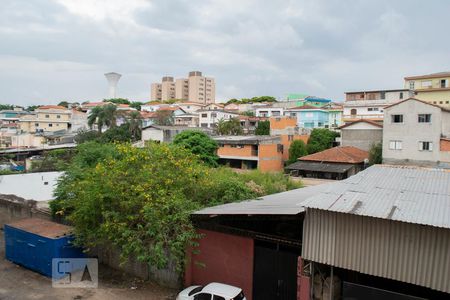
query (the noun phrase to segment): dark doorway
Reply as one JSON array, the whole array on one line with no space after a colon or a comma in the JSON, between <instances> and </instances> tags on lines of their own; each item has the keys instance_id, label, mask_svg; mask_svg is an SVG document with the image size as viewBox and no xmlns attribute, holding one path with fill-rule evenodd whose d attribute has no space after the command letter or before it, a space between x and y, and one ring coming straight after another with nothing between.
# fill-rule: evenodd
<instances>
[{"instance_id":1,"label":"dark doorway","mask_svg":"<svg viewBox=\"0 0 450 300\"><path fill-rule=\"evenodd\" d=\"M300 255L300 249L286 247L279 244L267 243L255 241L253 298L259 300L293 300L297 299L297 262Z\"/></svg>"}]
</instances>

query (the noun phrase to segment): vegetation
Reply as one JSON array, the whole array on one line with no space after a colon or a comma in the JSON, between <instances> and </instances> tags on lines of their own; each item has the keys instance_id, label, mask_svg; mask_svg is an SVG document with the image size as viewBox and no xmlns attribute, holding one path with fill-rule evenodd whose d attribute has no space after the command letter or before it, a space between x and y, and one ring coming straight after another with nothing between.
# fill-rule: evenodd
<instances>
[{"instance_id":1,"label":"vegetation","mask_svg":"<svg viewBox=\"0 0 450 300\"><path fill-rule=\"evenodd\" d=\"M174 121L173 116L173 112L169 110L157 110L155 114L154 124L156 125L169 126L173 125Z\"/></svg>"},{"instance_id":2,"label":"vegetation","mask_svg":"<svg viewBox=\"0 0 450 300\"><path fill-rule=\"evenodd\" d=\"M111 127L115 127L117 123L117 118L118 114L116 105L111 104L106 105L94 107L88 117L88 125L91 129L95 123L96 126L99 133L101 133L104 126Z\"/></svg>"},{"instance_id":3,"label":"vegetation","mask_svg":"<svg viewBox=\"0 0 450 300\"><path fill-rule=\"evenodd\" d=\"M233 98L226 102L226 104L232 104L230 103L241 104L252 103L271 102L277 102L276 98L271 96L258 96L260 97L247 98L243 98L239 100Z\"/></svg>"},{"instance_id":4,"label":"vegetation","mask_svg":"<svg viewBox=\"0 0 450 300\"><path fill-rule=\"evenodd\" d=\"M125 98L113 98L109 99L104 99L103 102L108 102L113 103L118 105L121 104L129 105L132 108L134 108L140 111L141 109L141 105L145 104L144 103L139 101L133 102Z\"/></svg>"},{"instance_id":5,"label":"vegetation","mask_svg":"<svg viewBox=\"0 0 450 300\"><path fill-rule=\"evenodd\" d=\"M270 135L270 121L259 121L255 131L255 135Z\"/></svg>"},{"instance_id":6,"label":"vegetation","mask_svg":"<svg viewBox=\"0 0 450 300\"><path fill-rule=\"evenodd\" d=\"M335 138L339 136L339 134L335 132L328 129L322 128L317 128L313 129L309 138L307 146L308 153L311 154L318 152L323 151L332 147L335 140Z\"/></svg>"},{"instance_id":7,"label":"vegetation","mask_svg":"<svg viewBox=\"0 0 450 300\"><path fill-rule=\"evenodd\" d=\"M205 133L198 130L186 130L176 135L173 141L173 144L181 147L186 149L190 152L198 157L202 161L208 165L212 167L218 166L218 157L216 153L218 146L216 142L212 139Z\"/></svg>"},{"instance_id":8,"label":"vegetation","mask_svg":"<svg viewBox=\"0 0 450 300\"><path fill-rule=\"evenodd\" d=\"M255 116L255 112L250 110L246 111L241 114L245 116L253 117Z\"/></svg>"},{"instance_id":9,"label":"vegetation","mask_svg":"<svg viewBox=\"0 0 450 300\"><path fill-rule=\"evenodd\" d=\"M14 105L6 104L0 104L0 110L12 110L14 109Z\"/></svg>"},{"instance_id":10,"label":"vegetation","mask_svg":"<svg viewBox=\"0 0 450 300\"><path fill-rule=\"evenodd\" d=\"M370 165L377 164L381 164L382 162L382 144L380 143L374 143L371 147L369 151L369 163Z\"/></svg>"},{"instance_id":11,"label":"vegetation","mask_svg":"<svg viewBox=\"0 0 450 300\"><path fill-rule=\"evenodd\" d=\"M287 162L287 164L291 164L297 161L298 159L299 158L303 156L308 155L307 147L305 143L301 140L294 140L291 144L289 150L289 159Z\"/></svg>"},{"instance_id":12,"label":"vegetation","mask_svg":"<svg viewBox=\"0 0 450 300\"><path fill-rule=\"evenodd\" d=\"M57 149L53 150L47 151L42 154L41 159L34 160L31 167L32 172L38 172L59 171L63 171L67 169L71 161L71 160L75 153L75 151L71 149Z\"/></svg>"},{"instance_id":13,"label":"vegetation","mask_svg":"<svg viewBox=\"0 0 450 300\"><path fill-rule=\"evenodd\" d=\"M228 120L221 119L218 121L216 130L217 134L222 135L239 135L243 134L243 131L240 122L239 118L235 117L237 118L232 118Z\"/></svg>"},{"instance_id":14,"label":"vegetation","mask_svg":"<svg viewBox=\"0 0 450 300\"><path fill-rule=\"evenodd\" d=\"M130 257L135 257L139 260L160 268L165 267L170 260L174 262L181 274L185 261L185 250L197 236L189 217L192 211L207 206L258 197L266 194L299 187L298 183L293 182L282 174L262 174L257 171L244 174L237 174L226 168L211 169L186 149L173 145L152 143L144 148L135 148L128 144L104 144L90 142L78 146L78 153L56 188L56 200L50 203L53 214L64 216L75 228L76 244L87 248L111 243L120 249L123 261Z\"/></svg>"}]
</instances>

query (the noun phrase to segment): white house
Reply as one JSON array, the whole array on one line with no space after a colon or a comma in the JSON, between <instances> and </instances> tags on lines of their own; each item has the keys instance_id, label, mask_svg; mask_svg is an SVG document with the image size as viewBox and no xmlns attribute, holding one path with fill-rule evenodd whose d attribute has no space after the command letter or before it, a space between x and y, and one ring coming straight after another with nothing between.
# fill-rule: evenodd
<instances>
[{"instance_id":1,"label":"white house","mask_svg":"<svg viewBox=\"0 0 450 300\"><path fill-rule=\"evenodd\" d=\"M383 135L383 162L390 164L409 164L429 166L438 166L450 168L450 110L413 98L412 98L393 104L385 108Z\"/></svg>"},{"instance_id":2,"label":"white house","mask_svg":"<svg viewBox=\"0 0 450 300\"><path fill-rule=\"evenodd\" d=\"M240 116L237 113L218 109L213 109L209 110L207 109L203 109L196 112L199 114L199 123L200 127L209 128L215 127L215 126L219 121L220 120L228 120L232 118Z\"/></svg>"},{"instance_id":3,"label":"white house","mask_svg":"<svg viewBox=\"0 0 450 300\"><path fill-rule=\"evenodd\" d=\"M271 106L266 106L258 107L255 109L256 113L254 114L258 117L280 117L284 115L284 109L281 107L274 107L270 105Z\"/></svg>"}]
</instances>

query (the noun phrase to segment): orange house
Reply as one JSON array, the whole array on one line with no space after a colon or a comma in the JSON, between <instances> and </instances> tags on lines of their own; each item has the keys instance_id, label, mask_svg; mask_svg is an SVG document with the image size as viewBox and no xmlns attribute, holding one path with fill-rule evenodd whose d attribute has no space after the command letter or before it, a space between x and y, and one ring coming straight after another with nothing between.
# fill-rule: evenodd
<instances>
[{"instance_id":1,"label":"orange house","mask_svg":"<svg viewBox=\"0 0 450 300\"><path fill-rule=\"evenodd\" d=\"M287 161L289 158L289 148L293 140L302 140L306 144L310 136L306 134L300 134L299 129L297 125L297 117L274 117L270 119L270 132L271 136L279 136L284 149L283 154L283 161Z\"/></svg>"},{"instance_id":2,"label":"orange house","mask_svg":"<svg viewBox=\"0 0 450 300\"><path fill-rule=\"evenodd\" d=\"M284 149L284 148L280 137L266 136L220 136L214 138L219 146L217 153L220 159L220 163L228 165L233 168L246 169L258 169L264 172L275 171L282 171L284 166L283 162L283 153L288 150Z\"/></svg>"}]
</instances>

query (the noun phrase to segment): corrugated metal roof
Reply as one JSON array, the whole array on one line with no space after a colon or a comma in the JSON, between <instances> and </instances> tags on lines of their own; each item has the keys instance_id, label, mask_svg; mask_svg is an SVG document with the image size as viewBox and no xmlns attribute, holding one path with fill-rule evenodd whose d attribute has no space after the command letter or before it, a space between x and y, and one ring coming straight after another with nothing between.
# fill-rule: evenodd
<instances>
[{"instance_id":1,"label":"corrugated metal roof","mask_svg":"<svg viewBox=\"0 0 450 300\"><path fill-rule=\"evenodd\" d=\"M29 219L24 219L7 224L8 226L12 227L41 236L49 238L56 238L64 236L70 235L72 231L72 227L57 223L42 219L36 218L27 218Z\"/></svg>"},{"instance_id":2,"label":"corrugated metal roof","mask_svg":"<svg viewBox=\"0 0 450 300\"><path fill-rule=\"evenodd\" d=\"M27 200L44 201L53 200L54 198L53 193L58 179L64 172L39 172L37 173L17 174L0 176L0 194L7 195L13 195Z\"/></svg>"},{"instance_id":3,"label":"corrugated metal roof","mask_svg":"<svg viewBox=\"0 0 450 300\"><path fill-rule=\"evenodd\" d=\"M351 214L392 220L427 225L446 228L450 228L450 171L441 169L430 169L414 167L375 165L345 180L337 182L332 185L323 186L323 190L318 194L314 195L304 202L304 207Z\"/></svg>"},{"instance_id":4,"label":"corrugated metal roof","mask_svg":"<svg viewBox=\"0 0 450 300\"><path fill-rule=\"evenodd\" d=\"M354 166L353 164L333 163L328 163L308 161L298 161L286 167L287 170L297 170L312 171L325 172L340 173L344 173L346 172Z\"/></svg>"},{"instance_id":5,"label":"corrugated metal roof","mask_svg":"<svg viewBox=\"0 0 450 300\"><path fill-rule=\"evenodd\" d=\"M295 215L304 212L303 203L307 198L320 192L326 187L336 184L335 182L297 189L285 192L270 195L257 199L235 203L231 203L203 209L194 213L194 215Z\"/></svg>"}]
</instances>

